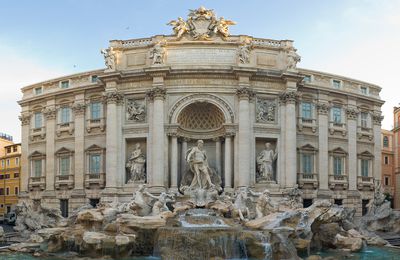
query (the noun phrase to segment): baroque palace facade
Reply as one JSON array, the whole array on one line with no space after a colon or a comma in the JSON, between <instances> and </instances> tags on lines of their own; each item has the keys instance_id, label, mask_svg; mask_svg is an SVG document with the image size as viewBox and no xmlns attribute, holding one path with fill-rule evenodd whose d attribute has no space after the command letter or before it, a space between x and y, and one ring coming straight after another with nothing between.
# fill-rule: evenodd
<instances>
[{"instance_id":1,"label":"baroque palace facade","mask_svg":"<svg viewBox=\"0 0 400 260\"><path fill-rule=\"evenodd\" d=\"M191 11L186 20L179 18L170 22L175 34L169 36L159 35L144 39L112 40L108 49L102 50L107 68L54 79L22 88L21 112L22 132L22 163L21 198L37 200L61 208L65 216L69 210L88 202L95 204L99 201L126 201L140 184L146 183L150 191L180 190L183 177L188 168L187 152L202 139L209 166L221 177L223 190L228 191L245 186L260 190L268 188L275 197L284 196L288 188L300 187L305 206L317 198L327 198L338 204L357 207L359 215L373 195L375 185L381 180L381 107L383 103L379 96L381 88L375 85L336 75L296 67L300 60L292 41L256 38L244 35L234 36L229 34L229 28L234 22L216 17L212 10L200 8Z\"/></svg>"}]
</instances>

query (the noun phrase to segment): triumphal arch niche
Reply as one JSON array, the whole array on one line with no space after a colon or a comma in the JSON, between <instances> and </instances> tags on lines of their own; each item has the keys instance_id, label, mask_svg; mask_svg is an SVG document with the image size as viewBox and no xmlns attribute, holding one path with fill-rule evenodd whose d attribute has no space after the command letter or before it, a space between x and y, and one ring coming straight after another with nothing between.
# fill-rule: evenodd
<instances>
[{"instance_id":1,"label":"triumphal arch niche","mask_svg":"<svg viewBox=\"0 0 400 260\"><path fill-rule=\"evenodd\" d=\"M107 146L107 172L114 172L118 169L116 174L107 174L106 189L102 194L106 197L118 194L123 197L141 184L147 184L155 193L171 189L185 193L198 189L206 190L207 196L198 195L203 199L223 191L245 186L252 186L259 189L268 188L276 192L296 185L296 122L295 107L298 96L297 88L302 79L295 65L301 59L290 40L275 40L255 38L247 35L231 35L229 29L235 22L216 15L213 10L202 7L190 11L186 19L180 17L167 23L172 27L173 35L160 35L144 39L112 40L108 49L102 50L107 68L99 78L105 87L105 97L107 108L107 143L116 145ZM294 164L285 164L288 160Z\"/></svg>"}]
</instances>

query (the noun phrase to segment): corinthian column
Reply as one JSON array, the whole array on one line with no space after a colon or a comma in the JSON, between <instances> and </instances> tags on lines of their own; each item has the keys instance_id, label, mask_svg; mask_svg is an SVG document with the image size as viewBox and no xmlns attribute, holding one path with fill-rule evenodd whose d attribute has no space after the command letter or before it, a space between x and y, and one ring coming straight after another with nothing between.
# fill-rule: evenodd
<instances>
[{"instance_id":1,"label":"corinthian column","mask_svg":"<svg viewBox=\"0 0 400 260\"><path fill-rule=\"evenodd\" d=\"M20 166L21 164L20 184L21 182L20 191L21 189L20 197L22 196L26 196L28 191L29 191L28 186L29 177L30 177L29 169L28 165L29 165L28 153L29 149L29 145L28 144L29 140L30 123L31 115L23 112L19 118L21 122L21 159ZM22 107L23 111L26 110L26 107Z\"/></svg>"},{"instance_id":2,"label":"corinthian column","mask_svg":"<svg viewBox=\"0 0 400 260\"><path fill-rule=\"evenodd\" d=\"M239 101L239 111L238 124L239 122L238 131L238 169L238 176L235 176L235 184L240 187L243 186L250 186L250 178L251 146L250 118L249 104L249 100L253 95L252 90L247 87L241 87L236 91Z\"/></svg>"},{"instance_id":3,"label":"corinthian column","mask_svg":"<svg viewBox=\"0 0 400 260\"><path fill-rule=\"evenodd\" d=\"M357 124L358 112L357 108L350 107L346 109L348 128L348 157L349 161L348 166L349 171L348 174L349 190L357 190L357 166L358 162L357 157Z\"/></svg>"},{"instance_id":4,"label":"corinthian column","mask_svg":"<svg viewBox=\"0 0 400 260\"><path fill-rule=\"evenodd\" d=\"M178 142L176 133L172 133L170 134L171 138L171 183L171 188L176 189L177 189L178 185L177 180L178 182Z\"/></svg>"},{"instance_id":5,"label":"corinthian column","mask_svg":"<svg viewBox=\"0 0 400 260\"><path fill-rule=\"evenodd\" d=\"M105 92L104 97L107 104L107 121L106 144L106 189L111 192L117 190L118 176L118 164L119 144L120 140L117 138L120 136L119 132L121 129L118 125L118 115L117 106L121 104L123 100L123 95L115 89ZM116 84L113 82L107 82L107 84Z\"/></svg>"},{"instance_id":6,"label":"corinthian column","mask_svg":"<svg viewBox=\"0 0 400 260\"><path fill-rule=\"evenodd\" d=\"M56 170L55 164L56 162L54 157L55 151L55 137L56 119L56 115L55 100L49 100L45 109L42 111L46 119L46 166L45 170L46 178L46 192L50 192L54 191L55 172Z\"/></svg>"},{"instance_id":7,"label":"corinthian column","mask_svg":"<svg viewBox=\"0 0 400 260\"><path fill-rule=\"evenodd\" d=\"M225 140L224 169L225 190L233 188L232 187L232 142L231 138L232 134L228 133L225 136Z\"/></svg>"},{"instance_id":8,"label":"corinthian column","mask_svg":"<svg viewBox=\"0 0 400 260\"><path fill-rule=\"evenodd\" d=\"M296 135L296 115L295 106L298 93L294 90L290 90L280 94L281 102L286 104L285 109L285 129L284 134L285 142L285 159L286 163L285 172L286 187L294 187L297 182L297 166Z\"/></svg>"},{"instance_id":9,"label":"corinthian column","mask_svg":"<svg viewBox=\"0 0 400 260\"><path fill-rule=\"evenodd\" d=\"M383 120L383 116L381 114L380 107L375 107L376 111L374 112L372 118L373 118L373 122L374 154L374 158L373 167L374 173L373 171L374 180L377 181L381 180L381 155L382 157L381 150L381 121Z\"/></svg>"},{"instance_id":10,"label":"corinthian column","mask_svg":"<svg viewBox=\"0 0 400 260\"><path fill-rule=\"evenodd\" d=\"M328 147L328 117L329 105L326 101L318 103L317 107L318 113L318 123L319 121L318 128L318 168L319 186L320 190L328 191L329 174Z\"/></svg>"},{"instance_id":11,"label":"corinthian column","mask_svg":"<svg viewBox=\"0 0 400 260\"><path fill-rule=\"evenodd\" d=\"M84 165L85 159L84 151L85 121L85 109L86 105L84 103L84 93L80 93L75 96L75 102L72 108L74 113L75 137L75 152L74 165L75 163L74 172L74 193L81 191L83 194L84 180L85 172Z\"/></svg>"},{"instance_id":12,"label":"corinthian column","mask_svg":"<svg viewBox=\"0 0 400 260\"><path fill-rule=\"evenodd\" d=\"M150 186L154 187L158 189L163 190L165 186L164 169L164 142L165 138L164 127L164 110L165 88L157 86L147 92L147 96L149 100L153 103L153 108L152 125L150 134L152 139L151 156L152 161L150 162L152 166L152 175L150 179L151 181Z\"/></svg>"}]
</instances>

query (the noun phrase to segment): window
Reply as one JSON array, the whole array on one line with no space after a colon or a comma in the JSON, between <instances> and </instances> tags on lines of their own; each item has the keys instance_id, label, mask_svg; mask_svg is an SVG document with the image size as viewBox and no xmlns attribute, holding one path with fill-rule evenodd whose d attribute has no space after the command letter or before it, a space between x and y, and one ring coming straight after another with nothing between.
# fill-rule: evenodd
<instances>
[{"instance_id":1,"label":"window","mask_svg":"<svg viewBox=\"0 0 400 260\"><path fill-rule=\"evenodd\" d=\"M343 157L335 156L333 158L333 169L334 175L342 175L343 173Z\"/></svg>"},{"instance_id":2,"label":"window","mask_svg":"<svg viewBox=\"0 0 400 260\"><path fill-rule=\"evenodd\" d=\"M339 80L332 80L332 84L334 88L339 89L341 88L341 81Z\"/></svg>"},{"instance_id":3,"label":"window","mask_svg":"<svg viewBox=\"0 0 400 260\"><path fill-rule=\"evenodd\" d=\"M383 139L383 147L389 147L389 140L388 136L384 136Z\"/></svg>"},{"instance_id":4,"label":"window","mask_svg":"<svg viewBox=\"0 0 400 260\"><path fill-rule=\"evenodd\" d=\"M363 128L367 128L368 126L368 113L366 112L361 112L361 127Z\"/></svg>"},{"instance_id":5,"label":"window","mask_svg":"<svg viewBox=\"0 0 400 260\"><path fill-rule=\"evenodd\" d=\"M89 157L89 173L92 174L99 174L100 172L100 154L91 154Z\"/></svg>"},{"instance_id":6,"label":"window","mask_svg":"<svg viewBox=\"0 0 400 260\"><path fill-rule=\"evenodd\" d=\"M313 172L313 163L312 159L313 159L311 154L302 154L302 173L307 174L312 174Z\"/></svg>"},{"instance_id":7,"label":"window","mask_svg":"<svg viewBox=\"0 0 400 260\"><path fill-rule=\"evenodd\" d=\"M60 83L60 87L63 89L69 88L69 81L67 80L68 81L63 81Z\"/></svg>"},{"instance_id":8,"label":"window","mask_svg":"<svg viewBox=\"0 0 400 260\"><path fill-rule=\"evenodd\" d=\"M4 188L0 188L0 195L4 195Z\"/></svg>"},{"instance_id":9,"label":"window","mask_svg":"<svg viewBox=\"0 0 400 260\"><path fill-rule=\"evenodd\" d=\"M33 161L33 177L40 177L42 174L42 160L40 159L36 159L34 160Z\"/></svg>"},{"instance_id":10,"label":"window","mask_svg":"<svg viewBox=\"0 0 400 260\"><path fill-rule=\"evenodd\" d=\"M10 165L10 159L7 159L6 162L7 167L11 166Z\"/></svg>"},{"instance_id":11,"label":"window","mask_svg":"<svg viewBox=\"0 0 400 260\"><path fill-rule=\"evenodd\" d=\"M101 117L101 103L99 102L92 102L94 103L90 103L90 115L92 120L100 119Z\"/></svg>"},{"instance_id":12,"label":"window","mask_svg":"<svg viewBox=\"0 0 400 260\"><path fill-rule=\"evenodd\" d=\"M19 173L14 173L14 178L18 178L19 177Z\"/></svg>"},{"instance_id":13,"label":"window","mask_svg":"<svg viewBox=\"0 0 400 260\"><path fill-rule=\"evenodd\" d=\"M304 82L308 83L312 81L312 79L311 75L305 75L303 79Z\"/></svg>"},{"instance_id":14,"label":"window","mask_svg":"<svg viewBox=\"0 0 400 260\"><path fill-rule=\"evenodd\" d=\"M343 205L343 200L341 199L334 199L334 204L338 205L339 206Z\"/></svg>"},{"instance_id":15,"label":"window","mask_svg":"<svg viewBox=\"0 0 400 260\"><path fill-rule=\"evenodd\" d=\"M7 147L6 151L7 149L7 153L11 153L11 147Z\"/></svg>"},{"instance_id":16,"label":"window","mask_svg":"<svg viewBox=\"0 0 400 260\"><path fill-rule=\"evenodd\" d=\"M361 86L360 89L361 94L367 95L368 93L368 88L363 86Z\"/></svg>"},{"instance_id":17,"label":"window","mask_svg":"<svg viewBox=\"0 0 400 260\"><path fill-rule=\"evenodd\" d=\"M305 119L312 119L312 104L309 102L303 102L302 105L302 118Z\"/></svg>"},{"instance_id":18,"label":"window","mask_svg":"<svg viewBox=\"0 0 400 260\"><path fill-rule=\"evenodd\" d=\"M19 158L15 158L15 163L18 167L19 163Z\"/></svg>"},{"instance_id":19,"label":"window","mask_svg":"<svg viewBox=\"0 0 400 260\"><path fill-rule=\"evenodd\" d=\"M6 206L6 209L7 213L10 213L11 209L11 206Z\"/></svg>"},{"instance_id":20,"label":"window","mask_svg":"<svg viewBox=\"0 0 400 260\"><path fill-rule=\"evenodd\" d=\"M388 156L385 156L384 159L384 164L387 165L389 164L389 160Z\"/></svg>"},{"instance_id":21,"label":"window","mask_svg":"<svg viewBox=\"0 0 400 260\"><path fill-rule=\"evenodd\" d=\"M34 113L34 128L41 128L43 126L42 121L42 113L38 112Z\"/></svg>"},{"instance_id":22,"label":"window","mask_svg":"<svg viewBox=\"0 0 400 260\"><path fill-rule=\"evenodd\" d=\"M18 148L17 150L17 146L14 146L13 148L13 152L17 152Z\"/></svg>"},{"instance_id":23,"label":"window","mask_svg":"<svg viewBox=\"0 0 400 260\"><path fill-rule=\"evenodd\" d=\"M368 177L369 169L369 160L365 159L361 159L361 176L366 177Z\"/></svg>"},{"instance_id":24,"label":"window","mask_svg":"<svg viewBox=\"0 0 400 260\"><path fill-rule=\"evenodd\" d=\"M92 75L91 77L91 81L92 83L96 83L98 80L98 76L96 75Z\"/></svg>"},{"instance_id":25,"label":"window","mask_svg":"<svg viewBox=\"0 0 400 260\"><path fill-rule=\"evenodd\" d=\"M9 187L6 187L6 195L9 195L10 194L10 190Z\"/></svg>"},{"instance_id":26,"label":"window","mask_svg":"<svg viewBox=\"0 0 400 260\"><path fill-rule=\"evenodd\" d=\"M14 191L16 196L17 195L19 194L19 188L17 187L16 186Z\"/></svg>"},{"instance_id":27,"label":"window","mask_svg":"<svg viewBox=\"0 0 400 260\"><path fill-rule=\"evenodd\" d=\"M0 179L4 179L4 175L0 175Z\"/></svg>"},{"instance_id":28,"label":"window","mask_svg":"<svg viewBox=\"0 0 400 260\"><path fill-rule=\"evenodd\" d=\"M332 113L333 121L335 124L341 124L342 122L342 117L341 113L342 115L341 107L334 106L332 109Z\"/></svg>"},{"instance_id":29,"label":"window","mask_svg":"<svg viewBox=\"0 0 400 260\"><path fill-rule=\"evenodd\" d=\"M38 87L34 89L34 91L35 95L38 95L43 93L43 91L42 87Z\"/></svg>"},{"instance_id":30,"label":"window","mask_svg":"<svg viewBox=\"0 0 400 260\"><path fill-rule=\"evenodd\" d=\"M62 107L61 110L60 114L61 118L60 122L63 124L71 122L70 121L70 108L68 107Z\"/></svg>"},{"instance_id":31,"label":"window","mask_svg":"<svg viewBox=\"0 0 400 260\"><path fill-rule=\"evenodd\" d=\"M6 179L10 179L10 174L5 174L4 177Z\"/></svg>"},{"instance_id":32,"label":"window","mask_svg":"<svg viewBox=\"0 0 400 260\"><path fill-rule=\"evenodd\" d=\"M70 169L70 157L64 156L65 157L61 157L60 159L59 174L62 175L69 175Z\"/></svg>"},{"instance_id":33,"label":"window","mask_svg":"<svg viewBox=\"0 0 400 260\"><path fill-rule=\"evenodd\" d=\"M1 160L1 165L4 169L4 160Z\"/></svg>"},{"instance_id":34,"label":"window","mask_svg":"<svg viewBox=\"0 0 400 260\"><path fill-rule=\"evenodd\" d=\"M390 185L389 178L389 176L385 176L384 179L384 185L386 186Z\"/></svg>"}]
</instances>

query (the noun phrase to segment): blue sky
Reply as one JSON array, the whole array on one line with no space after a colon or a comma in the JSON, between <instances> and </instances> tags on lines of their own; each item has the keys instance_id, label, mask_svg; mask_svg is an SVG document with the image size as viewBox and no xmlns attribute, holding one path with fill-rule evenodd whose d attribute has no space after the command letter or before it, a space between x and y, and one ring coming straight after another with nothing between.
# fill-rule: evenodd
<instances>
[{"instance_id":1,"label":"blue sky","mask_svg":"<svg viewBox=\"0 0 400 260\"><path fill-rule=\"evenodd\" d=\"M108 46L108 41L112 39L125 39L146 37L158 34L171 34L171 28L165 23L180 16L186 17L189 9L194 9L202 5L215 10L217 15L236 21L237 25L231 27L231 34L245 34L263 38L282 39L292 39L302 58L299 67L324 71L347 76L377 84L383 87L381 97L388 102L384 105L384 128L390 128L392 124L392 108L399 103L400 90L397 78L400 56L400 0L383 1L363 0L354 0L318 1L314 0L252 1L224 1L220 0L208 1L171 0L167 1L115 1L85 0L53 1L49 0L23 1L1 1L0 10L0 81L2 92L0 96L0 131L12 134L19 141L20 130L18 116L20 110L16 102L21 96L19 90L22 86L62 75L100 68L104 66L102 57L99 50Z\"/></svg>"}]
</instances>

